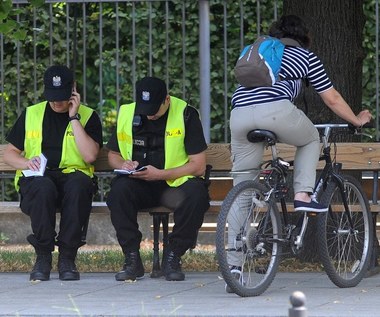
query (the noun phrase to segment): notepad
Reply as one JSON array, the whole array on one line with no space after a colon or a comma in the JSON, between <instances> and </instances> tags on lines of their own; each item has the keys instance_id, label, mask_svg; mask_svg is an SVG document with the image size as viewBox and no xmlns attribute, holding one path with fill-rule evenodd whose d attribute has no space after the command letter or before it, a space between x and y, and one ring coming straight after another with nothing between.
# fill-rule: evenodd
<instances>
[{"instance_id":1,"label":"notepad","mask_svg":"<svg viewBox=\"0 0 380 317\"><path fill-rule=\"evenodd\" d=\"M47 162L47 158L42 153L39 155L40 159L40 167L38 171L34 171L29 169L27 170L23 170L22 172L25 177L38 176L43 176L46 168Z\"/></svg>"},{"instance_id":2,"label":"notepad","mask_svg":"<svg viewBox=\"0 0 380 317\"><path fill-rule=\"evenodd\" d=\"M146 166L141 166L143 167L140 167L136 169L132 170L118 169L114 169L114 173L119 174L126 174L128 175L145 170L146 170Z\"/></svg>"}]
</instances>

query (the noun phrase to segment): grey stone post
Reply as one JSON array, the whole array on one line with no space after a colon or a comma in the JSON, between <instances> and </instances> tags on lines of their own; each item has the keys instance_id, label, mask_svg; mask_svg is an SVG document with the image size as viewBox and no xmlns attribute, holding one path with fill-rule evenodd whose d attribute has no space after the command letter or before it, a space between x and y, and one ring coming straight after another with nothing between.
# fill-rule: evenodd
<instances>
[{"instance_id":1,"label":"grey stone post","mask_svg":"<svg viewBox=\"0 0 380 317\"><path fill-rule=\"evenodd\" d=\"M289 310L289 317L307 317L308 315L307 310L305 306L306 302L306 296L300 291L294 291L290 297L290 302L292 306Z\"/></svg>"}]
</instances>

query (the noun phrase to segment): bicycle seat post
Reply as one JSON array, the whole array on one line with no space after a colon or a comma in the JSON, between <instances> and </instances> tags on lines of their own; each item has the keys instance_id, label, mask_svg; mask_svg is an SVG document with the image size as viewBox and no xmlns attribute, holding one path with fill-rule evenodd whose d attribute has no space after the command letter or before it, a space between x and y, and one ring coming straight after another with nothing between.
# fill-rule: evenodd
<instances>
[{"instance_id":1,"label":"bicycle seat post","mask_svg":"<svg viewBox=\"0 0 380 317\"><path fill-rule=\"evenodd\" d=\"M278 157L278 153L276 145L276 143L271 143L273 144L269 145L269 143L268 141L268 146L270 146L270 147L273 160L276 160Z\"/></svg>"}]
</instances>

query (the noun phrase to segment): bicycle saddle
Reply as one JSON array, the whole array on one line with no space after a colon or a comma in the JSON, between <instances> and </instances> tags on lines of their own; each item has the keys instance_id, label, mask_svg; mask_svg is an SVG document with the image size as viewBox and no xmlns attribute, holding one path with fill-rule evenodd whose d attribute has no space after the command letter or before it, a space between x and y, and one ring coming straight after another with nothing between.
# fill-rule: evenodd
<instances>
[{"instance_id":1,"label":"bicycle saddle","mask_svg":"<svg viewBox=\"0 0 380 317\"><path fill-rule=\"evenodd\" d=\"M267 130L260 129L256 129L248 132L247 137L248 141L253 142L251 143L267 142L269 146L270 145L274 145L277 141L277 137L276 134L271 131Z\"/></svg>"}]
</instances>

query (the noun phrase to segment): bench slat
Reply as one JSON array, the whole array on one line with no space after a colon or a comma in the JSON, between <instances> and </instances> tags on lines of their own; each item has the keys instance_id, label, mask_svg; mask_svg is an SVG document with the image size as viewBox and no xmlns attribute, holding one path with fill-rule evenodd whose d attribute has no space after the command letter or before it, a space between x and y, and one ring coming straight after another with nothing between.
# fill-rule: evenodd
<instances>
[{"instance_id":1,"label":"bench slat","mask_svg":"<svg viewBox=\"0 0 380 317\"><path fill-rule=\"evenodd\" d=\"M336 143L337 150L336 161L343 163L343 170L380 170L380 143L359 143L351 142L349 143ZM294 159L295 147L290 145L282 144L277 144L279 156L285 160L289 161ZM266 150L264 156L264 160L268 160L271 158L271 154L269 150ZM319 162L318 169L322 169L324 164L323 162ZM332 153L336 152L332 148Z\"/></svg>"}]
</instances>

